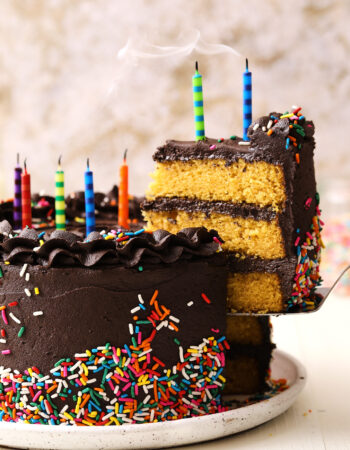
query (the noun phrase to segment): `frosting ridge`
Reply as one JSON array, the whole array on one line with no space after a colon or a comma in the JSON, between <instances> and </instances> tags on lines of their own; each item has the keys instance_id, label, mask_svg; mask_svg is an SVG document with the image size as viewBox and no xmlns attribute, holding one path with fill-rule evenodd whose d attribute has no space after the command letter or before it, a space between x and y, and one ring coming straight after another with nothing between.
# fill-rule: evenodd
<instances>
[{"instance_id":1,"label":"frosting ridge","mask_svg":"<svg viewBox=\"0 0 350 450\"><path fill-rule=\"evenodd\" d=\"M172 263L182 259L190 259L196 257L205 257L213 255L218 251L220 239L216 231L212 230L208 231L205 227L183 229L175 235L162 230L158 230L152 233L141 232L129 233L129 239L125 242L118 239L106 239L98 232L91 233L83 242L75 233L64 231L55 231L43 239L39 239L39 234L34 230L23 230L18 236L12 237L7 223L3 220L0 224L0 259L15 264L27 263L41 265L46 267L69 266L77 266L91 267L101 264L118 264L127 267L136 267L140 262L153 264L164 263Z\"/></svg>"}]
</instances>

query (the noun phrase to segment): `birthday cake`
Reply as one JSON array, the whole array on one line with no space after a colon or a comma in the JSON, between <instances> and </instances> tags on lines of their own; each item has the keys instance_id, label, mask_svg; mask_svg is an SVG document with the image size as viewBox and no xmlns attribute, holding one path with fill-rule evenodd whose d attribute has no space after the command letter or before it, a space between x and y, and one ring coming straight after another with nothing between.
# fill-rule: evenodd
<instances>
[{"instance_id":1,"label":"birthday cake","mask_svg":"<svg viewBox=\"0 0 350 450\"><path fill-rule=\"evenodd\" d=\"M10 212L19 213L19 177L15 185L15 203L7 202L0 209L0 231L0 421L58 425L101 426L174 420L225 411L222 394L252 394L266 390L273 345L269 317L227 316L227 311L257 313L313 308L317 300L315 291L320 282L319 270L321 221L313 167L314 127L297 109L285 114L273 113L251 123L251 83L247 66L245 90L244 140L234 137L215 140L205 137L201 79L197 66L193 84L197 142L168 141L153 155L158 165L142 211L148 226L143 230L138 200L128 197L128 170L125 151L119 192L115 189L107 196L94 193L92 172L87 161L84 191L64 199L64 175L60 165L56 173L56 198L39 196L30 199L30 177L26 168L24 175L16 167L22 183L22 231L10 225ZM113 226L116 222L117 206L119 227Z\"/></svg>"},{"instance_id":2,"label":"birthday cake","mask_svg":"<svg viewBox=\"0 0 350 450\"><path fill-rule=\"evenodd\" d=\"M70 195L65 202L68 231L53 230L53 197L33 196L33 226L16 233L7 220L0 223L0 304L2 325L0 332L0 420L59 425L116 425L180 419L224 410L222 393L250 394L265 391L273 347L269 319L265 317L226 317L226 310L256 312L311 307L315 290L320 281L318 272L321 227L313 166L313 125L297 112L283 115L274 113L255 121L248 130L249 142L234 138L216 141L206 138L196 143L171 141L157 150L155 179L143 207L149 230L141 229L138 199L132 200L130 231L107 227L116 221L117 192L107 195L95 195L96 231L84 237L84 193ZM3 218L8 217L12 205L8 201L0 209Z\"/></svg>"},{"instance_id":3,"label":"birthday cake","mask_svg":"<svg viewBox=\"0 0 350 450\"><path fill-rule=\"evenodd\" d=\"M225 337L226 269L225 256L218 251L218 233L202 228L189 228L175 235L160 230L150 234L142 231L128 232L121 238L112 231L103 236L93 231L83 243L75 234L65 231L54 231L49 236L27 228L15 236L7 221L0 223L1 297L0 380L0 420L50 424L102 425L151 422L199 415L219 411L221 407L221 394L224 384L225 354L229 346Z\"/></svg>"},{"instance_id":4,"label":"birthday cake","mask_svg":"<svg viewBox=\"0 0 350 450\"><path fill-rule=\"evenodd\" d=\"M249 142L232 136L228 139L205 139L194 142L168 141L155 152L154 159L157 164L147 196L147 201L143 203L144 216L150 230L161 228L174 233L186 226L203 226L217 230L224 241L223 248L228 254L230 274L228 280L228 306L232 311L251 312L279 312L296 309L312 309L318 300L315 290L321 281L319 273L320 252L322 244L320 235L321 225L318 195L316 191L313 156L315 144L313 123L305 119L298 108L289 113L282 114L272 113L253 122L248 129Z\"/></svg>"},{"instance_id":5,"label":"birthday cake","mask_svg":"<svg viewBox=\"0 0 350 450\"><path fill-rule=\"evenodd\" d=\"M223 410L221 393L250 394L265 391L272 348L268 318L232 317L226 321L226 296L227 266L225 254L219 251L219 237L216 232L200 228L189 228L174 235L162 230L149 234L142 230L116 234L113 230L106 233L92 232L83 243L77 234L65 231L47 233L25 228L16 236L7 220L0 223L0 297L1 301L0 374L0 420L47 424L103 425L152 422L190 417Z\"/></svg>"}]
</instances>

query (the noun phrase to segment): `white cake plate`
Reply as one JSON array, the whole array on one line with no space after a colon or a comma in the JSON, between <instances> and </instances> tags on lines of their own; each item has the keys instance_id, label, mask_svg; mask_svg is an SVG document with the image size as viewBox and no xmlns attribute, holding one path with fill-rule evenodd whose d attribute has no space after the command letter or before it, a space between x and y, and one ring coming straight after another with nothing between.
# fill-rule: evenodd
<instances>
[{"instance_id":1,"label":"white cake plate","mask_svg":"<svg viewBox=\"0 0 350 450\"><path fill-rule=\"evenodd\" d=\"M271 367L271 375L273 379L286 378L290 387L268 399L262 400L250 405L244 406L221 413L169 422L102 427L85 427L0 423L0 446L6 446L12 448L39 449L137 449L162 448L197 443L223 437L249 429L268 421L285 412L292 404L305 385L306 377L306 372L303 366L294 358L282 351L275 350Z\"/></svg>"}]
</instances>

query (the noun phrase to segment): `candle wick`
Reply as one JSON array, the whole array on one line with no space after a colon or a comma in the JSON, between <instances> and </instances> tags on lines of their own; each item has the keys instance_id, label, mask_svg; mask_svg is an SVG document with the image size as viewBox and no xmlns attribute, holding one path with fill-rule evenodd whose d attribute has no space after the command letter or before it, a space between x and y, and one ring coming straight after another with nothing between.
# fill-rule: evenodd
<instances>
[{"instance_id":1,"label":"candle wick","mask_svg":"<svg viewBox=\"0 0 350 450\"><path fill-rule=\"evenodd\" d=\"M248 71L248 58L246 58L246 71Z\"/></svg>"},{"instance_id":2,"label":"candle wick","mask_svg":"<svg viewBox=\"0 0 350 450\"><path fill-rule=\"evenodd\" d=\"M24 169L26 173L27 170L26 157L24 160Z\"/></svg>"},{"instance_id":3,"label":"candle wick","mask_svg":"<svg viewBox=\"0 0 350 450\"><path fill-rule=\"evenodd\" d=\"M126 160L128 149L125 149L123 159L125 163Z\"/></svg>"},{"instance_id":4,"label":"candle wick","mask_svg":"<svg viewBox=\"0 0 350 450\"><path fill-rule=\"evenodd\" d=\"M87 158L87 168L89 171L89 158Z\"/></svg>"},{"instance_id":5,"label":"candle wick","mask_svg":"<svg viewBox=\"0 0 350 450\"><path fill-rule=\"evenodd\" d=\"M58 159L58 163L59 169L61 167L61 163L62 155L60 155Z\"/></svg>"},{"instance_id":6,"label":"candle wick","mask_svg":"<svg viewBox=\"0 0 350 450\"><path fill-rule=\"evenodd\" d=\"M20 156L18 152L17 155L17 164L19 167Z\"/></svg>"},{"instance_id":7,"label":"candle wick","mask_svg":"<svg viewBox=\"0 0 350 450\"><path fill-rule=\"evenodd\" d=\"M195 70L197 74L198 72L198 61L196 61L195 64Z\"/></svg>"}]
</instances>

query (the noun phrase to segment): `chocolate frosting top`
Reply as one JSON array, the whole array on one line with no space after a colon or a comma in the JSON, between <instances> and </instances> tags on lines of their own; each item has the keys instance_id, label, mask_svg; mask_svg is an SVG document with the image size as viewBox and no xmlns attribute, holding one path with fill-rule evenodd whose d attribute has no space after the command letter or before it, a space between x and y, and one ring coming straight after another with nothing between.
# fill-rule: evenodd
<instances>
[{"instance_id":1,"label":"chocolate frosting top","mask_svg":"<svg viewBox=\"0 0 350 450\"><path fill-rule=\"evenodd\" d=\"M209 138L198 141L187 141L167 140L165 145L159 147L153 156L153 160L161 162L178 160L185 161L196 159L224 159L228 165L240 159L243 159L249 162L256 161L264 161L274 164L280 164L293 157L291 153L285 151L285 140L289 134L295 136L297 140L301 137L289 128L290 123L287 118L280 119L272 125L273 133L270 137L263 129L267 128L271 116L279 118L282 114L273 112L267 116L261 117L252 123L248 129L249 145L241 145L242 138L220 140ZM312 138L314 131L314 127L313 122L302 119L300 122L304 129L306 135L306 139Z\"/></svg>"},{"instance_id":2,"label":"chocolate frosting top","mask_svg":"<svg viewBox=\"0 0 350 450\"><path fill-rule=\"evenodd\" d=\"M24 229L17 236L12 237L12 226L6 221L1 221L0 226L0 260L8 261L12 264L21 264L25 263L41 265L47 267L77 266L91 267L102 264L117 265L122 265L126 267L136 267L140 262L153 264L164 263L173 263L182 259L186 260L198 257L208 257L213 255L218 251L220 239L216 231L207 229L203 227L197 228L185 228L175 235L163 230L158 230L152 233L145 232L129 238L126 243L115 240L106 240L97 232L90 233L84 241L80 239L78 235L67 231L55 231L50 234L39 239L38 233L32 229Z\"/></svg>"}]
</instances>

